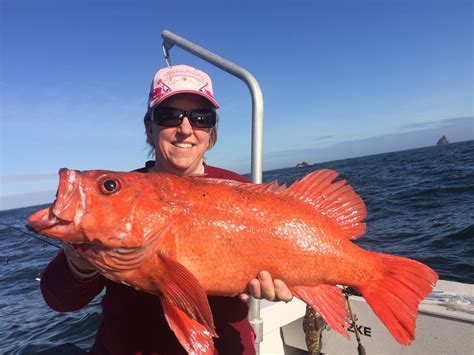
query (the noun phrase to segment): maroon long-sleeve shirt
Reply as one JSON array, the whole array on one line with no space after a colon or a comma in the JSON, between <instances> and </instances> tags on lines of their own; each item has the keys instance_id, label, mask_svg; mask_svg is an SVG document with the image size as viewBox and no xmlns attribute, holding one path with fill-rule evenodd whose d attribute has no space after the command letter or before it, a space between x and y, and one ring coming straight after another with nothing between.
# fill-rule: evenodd
<instances>
[{"instance_id":1,"label":"maroon long-sleeve shirt","mask_svg":"<svg viewBox=\"0 0 474 355\"><path fill-rule=\"evenodd\" d=\"M164 316L159 297L139 291L125 285L113 282L98 274L86 280L77 280L69 269L64 253L62 249L58 254L49 264L41 276L41 290L46 303L53 309L60 312L75 311L85 306L106 287L106 291L102 301L103 317L97 332L91 354L182 354L186 353L169 327ZM248 306L236 297L225 297L209 296L208 298L219 338L214 340L215 346L220 354L254 354L254 335L247 317ZM210 166L205 164L205 175L210 178L219 178L245 182L249 182L243 177L230 171ZM145 167L136 171L146 173L153 163L148 161Z\"/></svg>"}]
</instances>

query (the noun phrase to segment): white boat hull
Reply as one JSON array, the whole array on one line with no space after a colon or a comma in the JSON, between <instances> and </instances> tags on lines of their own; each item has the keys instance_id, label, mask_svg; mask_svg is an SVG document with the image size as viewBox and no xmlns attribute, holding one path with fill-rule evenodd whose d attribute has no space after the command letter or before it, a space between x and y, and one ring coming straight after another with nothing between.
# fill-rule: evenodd
<instances>
[{"instance_id":1,"label":"white boat hull","mask_svg":"<svg viewBox=\"0 0 474 355\"><path fill-rule=\"evenodd\" d=\"M352 311L356 315L358 330L362 344L368 354L474 354L474 309L472 303L474 299L474 285L440 280L436 286L434 296L426 299L419 305L419 314L417 321L416 338L410 346L403 346L397 343L377 317L362 297L350 296ZM260 345L260 354L283 354L298 353L298 349L307 351L302 323L306 308L304 303L296 299L287 304L279 303L262 302L262 315L264 330L263 341ZM357 354L357 343L355 338L354 329L350 329L350 341L327 327L322 330L321 353L328 354Z\"/></svg>"}]
</instances>

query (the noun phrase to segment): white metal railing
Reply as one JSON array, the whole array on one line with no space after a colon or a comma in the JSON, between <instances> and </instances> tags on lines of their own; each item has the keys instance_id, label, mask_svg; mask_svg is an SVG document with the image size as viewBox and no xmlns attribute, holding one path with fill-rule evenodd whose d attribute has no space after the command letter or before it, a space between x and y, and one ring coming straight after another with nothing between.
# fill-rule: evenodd
<instances>
[{"instance_id":1,"label":"white metal railing","mask_svg":"<svg viewBox=\"0 0 474 355\"><path fill-rule=\"evenodd\" d=\"M175 45L233 75L245 82L250 91L252 99L252 136L251 159L251 171L252 183L262 183L262 159L263 117L263 96L260 86L254 76L248 71L232 62L189 41L167 30L162 31L163 45L163 52L166 62L171 65L169 50ZM263 322L260 316L260 301L251 297L249 303L249 319L256 336L255 349L258 355L260 351L260 343L263 338Z\"/></svg>"}]
</instances>

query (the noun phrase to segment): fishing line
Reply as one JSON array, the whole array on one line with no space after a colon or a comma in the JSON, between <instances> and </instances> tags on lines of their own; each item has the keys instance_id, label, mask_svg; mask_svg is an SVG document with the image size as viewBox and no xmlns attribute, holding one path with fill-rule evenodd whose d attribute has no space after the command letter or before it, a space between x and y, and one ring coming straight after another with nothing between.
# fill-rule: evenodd
<instances>
[{"instance_id":1,"label":"fishing line","mask_svg":"<svg viewBox=\"0 0 474 355\"><path fill-rule=\"evenodd\" d=\"M348 308L349 313L353 326L354 331L358 345L358 355L366 355L366 353L365 349L361 343L360 337L358 333L358 330L355 318L352 311L349 299L349 291L347 287L344 287L344 293Z\"/></svg>"},{"instance_id":2,"label":"fishing line","mask_svg":"<svg viewBox=\"0 0 474 355\"><path fill-rule=\"evenodd\" d=\"M0 222L0 225L7 226L5 227L11 228L26 235L30 237L32 237L40 241L55 247L59 249L61 248L61 246L57 244L44 239L33 234L25 231L17 227Z\"/></svg>"}]
</instances>

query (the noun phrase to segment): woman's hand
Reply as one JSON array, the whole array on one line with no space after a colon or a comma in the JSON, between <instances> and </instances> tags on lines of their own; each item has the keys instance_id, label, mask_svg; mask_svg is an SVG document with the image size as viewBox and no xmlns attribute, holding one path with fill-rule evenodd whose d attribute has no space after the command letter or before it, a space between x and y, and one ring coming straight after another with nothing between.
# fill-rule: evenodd
<instances>
[{"instance_id":1,"label":"woman's hand","mask_svg":"<svg viewBox=\"0 0 474 355\"><path fill-rule=\"evenodd\" d=\"M256 279L251 280L248 285L248 293L243 293L239 295L240 299L245 302L248 302L250 295L257 299L265 299L271 301L281 301L288 302L292 300L293 296L291 292L283 281L277 279L273 280L270 274L266 271L261 271L258 275Z\"/></svg>"},{"instance_id":2,"label":"woman's hand","mask_svg":"<svg viewBox=\"0 0 474 355\"><path fill-rule=\"evenodd\" d=\"M69 268L76 278L81 279L88 278L97 274L96 268L90 263L80 256L73 246L69 244L64 244L64 252L68 262Z\"/></svg>"}]
</instances>

